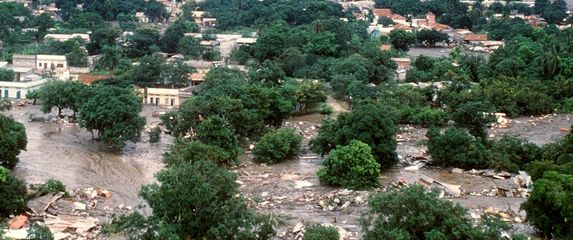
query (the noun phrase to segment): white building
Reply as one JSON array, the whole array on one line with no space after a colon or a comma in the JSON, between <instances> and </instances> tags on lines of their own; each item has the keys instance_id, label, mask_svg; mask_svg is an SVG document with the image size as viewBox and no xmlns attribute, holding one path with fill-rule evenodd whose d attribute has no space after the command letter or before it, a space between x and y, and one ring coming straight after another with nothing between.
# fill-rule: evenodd
<instances>
[{"instance_id":1,"label":"white building","mask_svg":"<svg viewBox=\"0 0 573 240\"><path fill-rule=\"evenodd\" d=\"M0 98L24 99L26 99L26 94L32 91L39 89L39 88L48 81L45 79L40 79L38 80L29 81L23 82L6 82L0 81Z\"/></svg>"},{"instance_id":2,"label":"white building","mask_svg":"<svg viewBox=\"0 0 573 240\"><path fill-rule=\"evenodd\" d=\"M20 69L31 68L37 74L42 74L53 73L53 76L61 80L65 80L69 79L69 67L65 55L13 55L13 59L12 63L14 69Z\"/></svg>"},{"instance_id":3,"label":"white building","mask_svg":"<svg viewBox=\"0 0 573 240\"><path fill-rule=\"evenodd\" d=\"M45 39L50 39L56 41L63 42L77 37L82 39L86 43L90 41L90 39L89 34L75 33L71 34L46 34Z\"/></svg>"},{"instance_id":4,"label":"white building","mask_svg":"<svg viewBox=\"0 0 573 240\"><path fill-rule=\"evenodd\" d=\"M142 103L145 104L161 106L168 107L179 107L180 104L187 99L192 95L191 87L186 87L178 89L162 88L139 88L138 91L142 99Z\"/></svg>"}]
</instances>

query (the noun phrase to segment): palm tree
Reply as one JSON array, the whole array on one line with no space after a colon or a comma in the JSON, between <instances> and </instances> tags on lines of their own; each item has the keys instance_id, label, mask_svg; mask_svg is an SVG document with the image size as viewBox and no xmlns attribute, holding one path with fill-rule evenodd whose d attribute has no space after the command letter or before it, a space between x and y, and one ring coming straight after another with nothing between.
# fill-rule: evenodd
<instances>
[{"instance_id":1,"label":"palm tree","mask_svg":"<svg viewBox=\"0 0 573 240\"><path fill-rule=\"evenodd\" d=\"M115 69L122 57L122 49L117 46L111 46L105 45L102 49L101 57L98 62L98 65L110 71L110 74Z\"/></svg>"},{"instance_id":2,"label":"palm tree","mask_svg":"<svg viewBox=\"0 0 573 240\"><path fill-rule=\"evenodd\" d=\"M546 43L548 44L544 44L544 52L542 55L538 57L541 62L543 68L542 72L543 76L552 78L552 77L556 75L559 71L560 64L559 49L556 44L550 43Z\"/></svg>"}]
</instances>

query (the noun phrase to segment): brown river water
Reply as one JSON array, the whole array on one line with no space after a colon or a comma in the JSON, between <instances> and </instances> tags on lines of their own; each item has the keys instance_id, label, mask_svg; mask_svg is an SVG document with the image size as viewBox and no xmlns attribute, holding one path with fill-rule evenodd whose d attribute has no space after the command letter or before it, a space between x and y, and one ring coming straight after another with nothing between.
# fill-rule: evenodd
<instances>
[{"instance_id":1,"label":"brown river water","mask_svg":"<svg viewBox=\"0 0 573 240\"><path fill-rule=\"evenodd\" d=\"M20 107L16 106L8 113L25 125L28 139L27 151L23 151L19 156L20 161L15 170L15 174L29 184L42 183L51 178L59 180L65 184L68 190L90 187L107 189L112 192L111 204L134 206L141 202L137 195L141 185L150 183L154 181L154 173L162 168L161 157L162 153L167 150L173 138L163 134L161 143L148 143L148 133L142 133L142 142L135 144L130 142L120 153L111 151L104 145L91 139L91 134L77 125L79 124L28 122L28 116L31 112L37 116L43 115L37 106ZM159 122L159 118L150 117L152 110L166 111L147 107L143 113L147 119L147 124Z\"/></svg>"}]
</instances>

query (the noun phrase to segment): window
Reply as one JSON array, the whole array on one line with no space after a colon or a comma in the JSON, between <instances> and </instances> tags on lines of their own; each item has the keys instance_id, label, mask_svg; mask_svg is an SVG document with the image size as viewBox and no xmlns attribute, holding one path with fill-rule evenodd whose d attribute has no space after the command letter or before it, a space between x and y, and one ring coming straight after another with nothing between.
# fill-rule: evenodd
<instances>
[{"instance_id":1,"label":"window","mask_svg":"<svg viewBox=\"0 0 573 240\"><path fill-rule=\"evenodd\" d=\"M150 98L150 103L153 104L153 97Z\"/></svg>"},{"instance_id":2,"label":"window","mask_svg":"<svg viewBox=\"0 0 573 240\"><path fill-rule=\"evenodd\" d=\"M57 66L55 67L59 68L63 68L63 64L57 64Z\"/></svg>"},{"instance_id":3,"label":"window","mask_svg":"<svg viewBox=\"0 0 573 240\"><path fill-rule=\"evenodd\" d=\"M42 63L37 64L40 66L38 67L42 67Z\"/></svg>"}]
</instances>

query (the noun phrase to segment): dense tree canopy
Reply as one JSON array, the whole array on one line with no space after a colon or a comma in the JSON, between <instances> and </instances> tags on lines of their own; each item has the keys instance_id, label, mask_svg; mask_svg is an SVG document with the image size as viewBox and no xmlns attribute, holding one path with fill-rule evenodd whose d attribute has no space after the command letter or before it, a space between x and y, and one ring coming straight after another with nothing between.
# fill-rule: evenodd
<instances>
[{"instance_id":1,"label":"dense tree canopy","mask_svg":"<svg viewBox=\"0 0 573 240\"><path fill-rule=\"evenodd\" d=\"M92 133L95 139L93 130L97 131L97 139L101 140L105 143L120 149L125 145L127 141L138 141L145 123L145 118L138 115L142 108L140 99L131 89L125 89L113 86L96 86L91 89L91 95L85 103L80 107L78 115L80 126L85 128Z\"/></svg>"},{"instance_id":2,"label":"dense tree canopy","mask_svg":"<svg viewBox=\"0 0 573 240\"><path fill-rule=\"evenodd\" d=\"M161 185L153 184L142 187L140 194L154 211L149 221L168 225L171 232L181 239L189 238L198 239L202 238L215 239L268 239L273 232L266 218L258 215L247 208L247 204L242 197L236 197L239 193L238 185L235 181L235 175L227 170L220 168L212 161L194 161L185 163L169 168L158 173L157 178ZM164 232L149 231L153 234L160 234Z\"/></svg>"},{"instance_id":3,"label":"dense tree canopy","mask_svg":"<svg viewBox=\"0 0 573 240\"><path fill-rule=\"evenodd\" d=\"M380 104L368 103L354 106L351 112L340 114L336 120L326 120L320 129L317 136L311 140L310 145L312 150L321 154L325 154L339 146L348 144L353 140L358 140L370 146L373 154L382 169L387 169L394 165L398 160L395 152L396 146L396 142L394 135L397 131L392 110L389 108Z\"/></svg>"},{"instance_id":4,"label":"dense tree canopy","mask_svg":"<svg viewBox=\"0 0 573 240\"><path fill-rule=\"evenodd\" d=\"M27 138L25 130L24 125L16 121L12 118L0 114L0 168L3 167L10 169L13 169L19 161L17 157L21 151L26 149L27 142Z\"/></svg>"},{"instance_id":5,"label":"dense tree canopy","mask_svg":"<svg viewBox=\"0 0 573 240\"><path fill-rule=\"evenodd\" d=\"M75 117L75 114L79 109L85 100L82 93L83 89L87 87L81 83L77 81L66 81L52 80L47 83L39 90L38 94L38 98L42 105L42 110L45 114L51 112L54 107L56 107L58 111L58 116L62 118L62 110L66 109L70 109L74 113L72 117Z\"/></svg>"},{"instance_id":6,"label":"dense tree canopy","mask_svg":"<svg viewBox=\"0 0 573 240\"><path fill-rule=\"evenodd\" d=\"M438 191L427 192L421 185L410 185L410 186L398 189L392 189L372 196L369 200L370 213L362 221L365 240L381 239L455 239L459 240L468 239L497 239L502 240L501 232L507 230L510 226L502 222L496 216L484 215L477 227L467 215L467 210L456 203L438 197Z\"/></svg>"}]
</instances>

